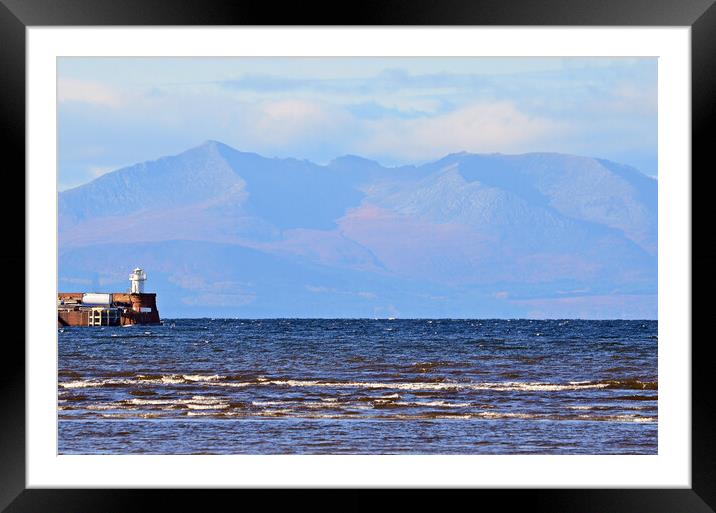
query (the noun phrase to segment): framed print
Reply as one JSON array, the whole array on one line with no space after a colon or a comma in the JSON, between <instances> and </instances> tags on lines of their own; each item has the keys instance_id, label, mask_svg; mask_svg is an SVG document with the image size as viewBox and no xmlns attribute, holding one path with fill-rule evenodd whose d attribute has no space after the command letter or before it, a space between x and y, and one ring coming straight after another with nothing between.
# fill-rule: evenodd
<instances>
[{"instance_id":1,"label":"framed print","mask_svg":"<svg viewBox=\"0 0 716 513\"><path fill-rule=\"evenodd\" d=\"M138 508L149 496L190 505L216 493L239 497L248 488L470 488L477 496L518 497L538 511L712 511L715 503L708 346L693 334L710 301L692 299L691 276L711 258L693 236L693 223L709 216L692 205L708 186L693 187L694 169L705 168L714 101L713 35L716 11L710 2L671 3L643 12L636 3L503 6L455 1L451 11L418 4L409 12L389 3L347 19L301 12L264 13L218 2L212 10L158 3L141 10L113 4L6 2L2 9L7 151L25 171L26 246L5 258L10 278L25 265L25 351L15 347L2 386L8 421L3 423L4 508L33 512L47 504L75 511ZM371 493L352 491L352 508L365 507Z\"/></svg>"}]
</instances>

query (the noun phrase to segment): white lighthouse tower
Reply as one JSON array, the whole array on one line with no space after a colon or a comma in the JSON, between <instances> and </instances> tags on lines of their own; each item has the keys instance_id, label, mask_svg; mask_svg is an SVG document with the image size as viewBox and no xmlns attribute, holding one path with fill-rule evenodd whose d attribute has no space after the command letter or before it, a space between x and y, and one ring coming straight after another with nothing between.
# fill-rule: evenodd
<instances>
[{"instance_id":1,"label":"white lighthouse tower","mask_svg":"<svg viewBox=\"0 0 716 513\"><path fill-rule=\"evenodd\" d=\"M135 268L133 272L129 275L129 279L131 283L131 294L139 294L143 293L144 283L147 278L146 273L140 268Z\"/></svg>"}]
</instances>

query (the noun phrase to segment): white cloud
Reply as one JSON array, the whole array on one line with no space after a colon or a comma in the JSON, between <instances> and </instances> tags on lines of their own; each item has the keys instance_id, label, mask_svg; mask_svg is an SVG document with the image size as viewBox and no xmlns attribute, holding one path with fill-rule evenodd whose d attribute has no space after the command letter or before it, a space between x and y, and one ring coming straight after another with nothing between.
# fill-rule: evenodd
<instances>
[{"instance_id":1,"label":"white cloud","mask_svg":"<svg viewBox=\"0 0 716 513\"><path fill-rule=\"evenodd\" d=\"M114 168L110 166L90 166L88 169L88 173L95 178L103 175L113 170Z\"/></svg>"},{"instance_id":2,"label":"white cloud","mask_svg":"<svg viewBox=\"0 0 716 513\"><path fill-rule=\"evenodd\" d=\"M94 105L106 106L114 108L122 105L122 99L120 93L111 87L101 83L92 81L81 80L59 77L57 86L58 102L63 103L73 102L86 103Z\"/></svg>"},{"instance_id":3,"label":"white cloud","mask_svg":"<svg viewBox=\"0 0 716 513\"><path fill-rule=\"evenodd\" d=\"M626 83L618 85L612 92L612 98L607 103L606 107L617 113L627 115L652 116L656 116L658 107L658 99L656 87L648 87L642 88L635 85Z\"/></svg>"},{"instance_id":4,"label":"white cloud","mask_svg":"<svg viewBox=\"0 0 716 513\"><path fill-rule=\"evenodd\" d=\"M294 59L113 59L109 61L73 58L60 60L58 85L61 183L74 185L93 178L107 163L123 166L179 152L209 138L219 140L244 151L253 151L268 156L306 158L322 164L345 153L359 154L390 165L432 160L457 151L519 153L529 151L554 151L598 156L656 170L656 61L652 59L536 59L532 58L486 59L441 58L435 59ZM247 87L227 87L215 81L255 78ZM380 73L390 67L394 73Z\"/></svg>"},{"instance_id":5,"label":"white cloud","mask_svg":"<svg viewBox=\"0 0 716 513\"><path fill-rule=\"evenodd\" d=\"M509 102L475 103L445 114L430 117L402 120L381 120L370 122L367 139L363 141L361 150L368 153L392 155L408 159L425 159L441 157L447 153L460 151L481 152L510 152L527 151L540 148L537 143L557 135L564 130L563 125L557 121L526 115Z\"/></svg>"},{"instance_id":6,"label":"white cloud","mask_svg":"<svg viewBox=\"0 0 716 513\"><path fill-rule=\"evenodd\" d=\"M422 96L405 96L397 95L384 98L377 97L372 99L376 104L386 108L395 110L406 113L413 113L417 112L435 115L442 107L442 103L439 99Z\"/></svg>"},{"instance_id":7,"label":"white cloud","mask_svg":"<svg viewBox=\"0 0 716 513\"><path fill-rule=\"evenodd\" d=\"M251 123L244 127L264 140L269 140L274 144L291 143L305 139L313 138L323 133L335 133L336 129L345 125L349 120L349 114L341 109L335 109L326 104L298 99L290 99L270 102L263 102L251 113L253 118Z\"/></svg>"}]
</instances>

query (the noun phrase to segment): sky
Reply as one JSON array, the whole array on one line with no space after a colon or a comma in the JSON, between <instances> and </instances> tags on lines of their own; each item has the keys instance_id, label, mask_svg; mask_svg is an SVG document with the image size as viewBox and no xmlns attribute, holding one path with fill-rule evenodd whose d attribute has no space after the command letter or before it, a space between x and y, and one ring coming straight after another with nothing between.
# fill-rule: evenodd
<instances>
[{"instance_id":1,"label":"sky","mask_svg":"<svg viewBox=\"0 0 716 513\"><path fill-rule=\"evenodd\" d=\"M59 163L58 188L64 190L86 183L110 171L139 162L176 154L210 139L221 141L239 150L255 152L268 157L293 157L323 164L341 155L356 154L389 165L425 163L455 152L492 153L560 152L608 159L630 165L651 176L657 176L657 58L390 58L386 57L304 58L153 58L59 57L57 71Z\"/></svg>"}]
</instances>

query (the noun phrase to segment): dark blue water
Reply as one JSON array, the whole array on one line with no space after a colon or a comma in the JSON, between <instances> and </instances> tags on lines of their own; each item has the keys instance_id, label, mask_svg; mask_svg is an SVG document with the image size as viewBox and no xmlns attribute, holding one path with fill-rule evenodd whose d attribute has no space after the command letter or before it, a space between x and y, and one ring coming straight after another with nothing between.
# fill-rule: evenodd
<instances>
[{"instance_id":1,"label":"dark blue water","mask_svg":"<svg viewBox=\"0 0 716 513\"><path fill-rule=\"evenodd\" d=\"M402 320L260 320L197 319L166 321L164 326L146 327L66 328L59 333L58 405L60 454L113 454L136 453L173 454L346 454L538 454L657 454L657 321Z\"/></svg>"}]
</instances>

